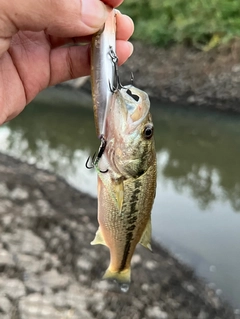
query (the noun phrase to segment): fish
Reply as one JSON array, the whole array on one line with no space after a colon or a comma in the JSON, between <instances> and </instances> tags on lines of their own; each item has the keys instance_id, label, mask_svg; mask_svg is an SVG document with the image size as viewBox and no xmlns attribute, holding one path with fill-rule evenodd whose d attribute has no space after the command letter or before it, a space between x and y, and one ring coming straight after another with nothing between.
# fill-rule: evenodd
<instances>
[{"instance_id":1,"label":"fish","mask_svg":"<svg viewBox=\"0 0 240 319\"><path fill-rule=\"evenodd\" d=\"M107 141L105 149L97 165L98 177L98 216L99 228L91 245L100 244L107 246L110 251L110 264L103 277L105 279L111 279L118 282L122 291L126 292L129 288L131 280L131 260L137 244L139 243L151 250L151 213L156 191L156 178L157 174L156 161L156 154L153 133L154 129L150 112L150 103L147 93L131 85L129 85L113 93L114 101L110 106L107 113L106 120L105 136Z\"/></svg>"},{"instance_id":2,"label":"fish","mask_svg":"<svg viewBox=\"0 0 240 319\"><path fill-rule=\"evenodd\" d=\"M121 291L127 292L130 286L131 278L131 259L138 243L151 250L151 213L156 191L156 181L157 171L153 124L150 112L150 102L147 93L137 88L132 84L125 86L121 85L118 72L116 49L116 17L117 11L113 9L108 18L103 28L93 36L91 52L91 75L94 116L97 136L102 140L97 156L92 162L98 174L98 220L99 226L94 239L91 243L92 245L101 244L107 246L110 252L110 259L109 266L102 279L110 279L119 282Z\"/></svg>"}]
</instances>

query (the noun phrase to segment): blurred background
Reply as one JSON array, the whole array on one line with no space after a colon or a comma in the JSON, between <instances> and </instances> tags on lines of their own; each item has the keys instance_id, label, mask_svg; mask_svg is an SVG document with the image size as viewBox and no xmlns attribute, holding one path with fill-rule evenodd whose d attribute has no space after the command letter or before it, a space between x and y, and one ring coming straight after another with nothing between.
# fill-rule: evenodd
<instances>
[{"instance_id":1,"label":"blurred background","mask_svg":"<svg viewBox=\"0 0 240 319\"><path fill-rule=\"evenodd\" d=\"M158 179L157 194L152 213L153 225L153 238L170 252L180 261L190 266L223 300L227 300L233 306L236 315L240 313L240 194L240 116L238 112L227 111L229 102L224 100L223 111L219 111L219 99L211 100L211 106L191 103L192 92L189 92L185 103L178 103L165 96L166 103L162 102L161 89L157 98L155 82L154 100L152 98L151 109L154 121L158 169ZM0 151L60 175L78 190L96 197L97 180L95 171L85 169L86 158L97 149L99 141L96 136L93 119L92 104L88 84L79 89L68 86L51 88L43 92L15 119L0 128ZM165 52L179 52L179 45L186 52L191 52L192 56L212 57L212 64L221 55L232 54L233 43L237 43L240 32L240 2L236 0L195 0L191 1L179 0L126 0L120 9L132 17L136 27L133 38L137 45L144 43L145 49L145 61L141 59L141 64L138 68L138 77L144 76L151 94L151 69L144 75L149 61L148 50L154 50L154 54ZM179 76L171 73L169 81L161 74L164 79L164 89L171 91L172 80ZM232 65L227 78L230 87L233 79L231 74L239 72L238 64ZM139 63L138 56L139 52L135 50L133 58L127 64L129 69L135 69L134 63ZM204 64L201 59L201 65L195 67L205 75ZM216 79L221 79L222 74L220 67ZM208 95L211 86L200 94ZM239 100L235 99L235 108L239 109ZM214 89L219 84L215 80ZM233 52L239 57L238 50ZM85 94L80 96L78 90ZM236 88L240 83L235 81Z\"/></svg>"},{"instance_id":2,"label":"blurred background","mask_svg":"<svg viewBox=\"0 0 240 319\"><path fill-rule=\"evenodd\" d=\"M122 11L130 15L133 19L135 23L135 32L133 37L139 40L143 40L148 43L160 46L167 46L179 43L199 48L205 50L212 48L218 44L227 42L233 38L240 36L240 22L239 18L240 4L238 0L194 0L190 2L182 0L165 0L161 1L155 0L141 0L137 1L131 0L127 0L121 7Z\"/></svg>"}]
</instances>

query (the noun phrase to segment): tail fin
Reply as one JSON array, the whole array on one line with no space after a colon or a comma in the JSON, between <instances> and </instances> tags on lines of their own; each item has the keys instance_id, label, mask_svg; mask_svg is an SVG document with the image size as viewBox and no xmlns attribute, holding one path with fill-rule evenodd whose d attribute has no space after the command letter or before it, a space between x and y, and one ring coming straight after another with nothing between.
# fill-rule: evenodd
<instances>
[{"instance_id":1,"label":"tail fin","mask_svg":"<svg viewBox=\"0 0 240 319\"><path fill-rule=\"evenodd\" d=\"M124 270L119 272L114 272L112 271L108 268L105 273L103 277L103 279L108 279L116 281L119 285L122 292L127 292L129 288L131 280L130 278L131 276L131 272L130 268Z\"/></svg>"}]
</instances>

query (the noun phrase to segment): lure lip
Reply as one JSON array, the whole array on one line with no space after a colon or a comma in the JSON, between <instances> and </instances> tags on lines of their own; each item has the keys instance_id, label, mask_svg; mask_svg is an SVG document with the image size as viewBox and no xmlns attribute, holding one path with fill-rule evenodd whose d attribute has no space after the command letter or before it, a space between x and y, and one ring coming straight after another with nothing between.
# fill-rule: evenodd
<instances>
[{"instance_id":1,"label":"lure lip","mask_svg":"<svg viewBox=\"0 0 240 319\"><path fill-rule=\"evenodd\" d=\"M117 10L113 9L109 14L108 18L103 28L98 32L93 37L91 48L91 70L92 90L94 115L96 131L98 138L105 135L106 118L108 109L113 101L113 94L111 88L114 82L115 68L111 55L111 49L114 53L116 50L116 20Z\"/></svg>"}]
</instances>

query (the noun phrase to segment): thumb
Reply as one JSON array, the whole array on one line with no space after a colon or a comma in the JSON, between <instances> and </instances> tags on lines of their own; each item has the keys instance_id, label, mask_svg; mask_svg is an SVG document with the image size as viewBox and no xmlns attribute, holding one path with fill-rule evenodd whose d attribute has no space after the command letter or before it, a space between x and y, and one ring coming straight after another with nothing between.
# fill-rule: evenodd
<instances>
[{"instance_id":1,"label":"thumb","mask_svg":"<svg viewBox=\"0 0 240 319\"><path fill-rule=\"evenodd\" d=\"M100 29L107 18L110 9L101 1L97 0L45 0L17 0L19 1L10 0L4 1L1 5L0 20L0 38L8 38L12 36L20 30L37 31L44 31L50 35L64 37L76 37L89 35L94 33Z\"/></svg>"}]
</instances>

